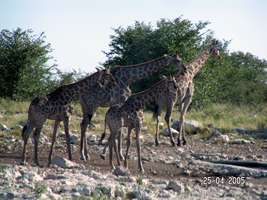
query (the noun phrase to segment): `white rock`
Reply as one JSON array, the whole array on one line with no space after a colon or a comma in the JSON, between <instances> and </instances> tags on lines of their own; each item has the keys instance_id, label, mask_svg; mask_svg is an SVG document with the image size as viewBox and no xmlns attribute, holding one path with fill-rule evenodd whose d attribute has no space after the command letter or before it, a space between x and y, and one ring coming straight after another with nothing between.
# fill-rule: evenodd
<instances>
[{"instance_id":1,"label":"white rock","mask_svg":"<svg viewBox=\"0 0 267 200\"><path fill-rule=\"evenodd\" d=\"M111 172L115 175L118 176L129 176L130 175L129 170L118 166Z\"/></svg>"},{"instance_id":2,"label":"white rock","mask_svg":"<svg viewBox=\"0 0 267 200\"><path fill-rule=\"evenodd\" d=\"M161 190L158 195L158 196L160 199L165 198L166 199L170 199L171 196L169 192L165 190Z\"/></svg>"},{"instance_id":3,"label":"white rock","mask_svg":"<svg viewBox=\"0 0 267 200\"><path fill-rule=\"evenodd\" d=\"M70 143L72 144L76 144L74 145L78 144L78 137L75 135L71 135L70 138Z\"/></svg>"},{"instance_id":4,"label":"white rock","mask_svg":"<svg viewBox=\"0 0 267 200\"><path fill-rule=\"evenodd\" d=\"M61 195L53 193L49 193L48 196L49 198L47 199L51 199L56 200L62 199Z\"/></svg>"},{"instance_id":5,"label":"white rock","mask_svg":"<svg viewBox=\"0 0 267 200\"><path fill-rule=\"evenodd\" d=\"M164 136L169 137L169 132L168 128L164 128L166 129L161 130L160 134ZM176 136L180 133L178 131L172 128L170 128L173 135L174 136Z\"/></svg>"},{"instance_id":6,"label":"white rock","mask_svg":"<svg viewBox=\"0 0 267 200\"><path fill-rule=\"evenodd\" d=\"M0 199L14 199L15 197L14 193L9 192L5 192L1 193L0 191Z\"/></svg>"},{"instance_id":7,"label":"white rock","mask_svg":"<svg viewBox=\"0 0 267 200\"><path fill-rule=\"evenodd\" d=\"M75 188L72 189L73 192L76 192L81 194L84 195L88 196L91 195L92 190L91 187L90 187L86 185L76 185Z\"/></svg>"},{"instance_id":8,"label":"white rock","mask_svg":"<svg viewBox=\"0 0 267 200\"><path fill-rule=\"evenodd\" d=\"M56 158L52 159L51 164L56 165L62 168L74 168L78 166L77 164L67 159L60 157L54 157Z\"/></svg>"},{"instance_id":9,"label":"white rock","mask_svg":"<svg viewBox=\"0 0 267 200\"><path fill-rule=\"evenodd\" d=\"M107 185L105 185L101 183L102 184L98 184L95 188L95 191L92 192L97 195L99 194L102 195L108 195L106 196L111 197L112 193L112 191L111 187L110 187Z\"/></svg>"},{"instance_id":10,"label":"white rock","mask_svg":"<svg viewBox=\"0 0 267 200\"><path fill-rule=\"evenodd\" d=\"M163 185L167 185L167 181L163 179L153 179L152 178L151 183L156 184Z\"/></svg>"},{"instance_id":11,"label":"white rock","mask_svg":"<svg viewBox=\"0 0 267 200\"><path fill-rule=\"evenodd\" d=\"M146 126L142 126L141 129L141 131L145 131L143 132L148 131L148 127Z\"/></svg>"},{"instance_id":12,"label":"white rock","mask_svg":"<svg viewBox=\"0 0 267 200\"><path fill-rule=\"evenodd\" d=\"M163 122L159 122L159 129L163 129L164 127L164 123Z\"/></svg>"},{"instance_id":13,"label":"white rock","mask_svg":"<svg viewBox=\"0 0 267 200\"><path fill-rule=\"evenodd\" d=\"M178 193L183 193L184 191L184 185L181 183L174 181L171 180L171 182L170 180L166 188L166 189L171 190L173 190L177 192Z\"/></svg>"},{"instance_id":14,"label":"white rock","mask_svg":"<svg viewBox=\"0 0 267 200\"><path fill-rule=\"evenodd\" d=\"M185 152L184 148L182 147L177 147L176 150L178 154L181 154Z\"/></svg>"},{"instance_id":15,"label":"white rock","mask_svg":"<svg viewBox=\"0 0 267 200\"><path fill-rule=\"evenodd\" d=\"M196 133L200 131L202 128L203 130L203 126L200 122L193 120L185 120L184 123L184 127L186 132L189 133ZM179 130L180 125L180 121L174 121L171 127L175 129L175 130Z\"/></svg>"},{"instance_id":16,"label":"white rock","mask_svg":"<svg viewBox=\"0 0 267 200\"><path fill-rule=\"evenodd\" d=\"M97 136L95 135L89 135L88 140L87 138L87 142L90 144L94 144L97 143Z\"/></svg>"},{"instance_id":17,"label":"white rock","mask_svg":"<svg viewBox=\"0 0 267 200\"><path fill-rule=\"evenodd\" d=\"M215 129L214 128L212 134L209 139L215 142L224 143L228 143L230 140L228 135L224 134L222 134L219 130Z\"/></svg>"},{"instance_id":18,"label":"white rock","mask_svg":"<svg viewBox=\"0 0 267 200\"><path fill-rule=\"evenodd\" d=\"M232 129L238 133L242 134L246 134L250 132L248 129L242 128L233 128L235 129Z\"/></svg>"},{"instance_id":19,"label":"white rock","mask_svg":"<svg viewBox=\"0 0 267 200\"><path fill-rule=\"evenodd\" d=\"M42 193L38 199L41 200L45 200L49 199L48 195L44 193Z\"/></svg>"},{"instance_id":20,"label":"white rock","mask_svg":"<svg viewBox=\"0 0 267 200\"><path fill-rule=\"evenodd\" d=\"M217 142L228 143L230 141L229 136L225 134L222 134L217 137L213 139Z\"/></svg>"},{"instance_id":21,"label":"white rock","mask_svg":"<svg viewBox=\"0 0 267 200\"><path fill-rule=\"evenodd\" d=\"M232 144L250 144L251 142L251 141L244 139L236 139L230 142Z\"/></svg>"},{"instance_id":22,"label":"white rock","mask_svg":"<svg viewBox=\"0 0 267 200\"><path fill-rule=\"evenodd\" d=\"M10 127L9 129L5 124L1 124L0 122L0 130L3 131L10 131Z\"/></svg>"},{"instance_id":23,"label":"white rock","mask_svg":"<svg viewBox=\"0 0 267 200\"><path fill-rule=\"evenodd\" d=\"M125 195L125 190L121 187L116 186L114 193L115 198L119 197L123 198Z\"/></svg>"}]
</instances>

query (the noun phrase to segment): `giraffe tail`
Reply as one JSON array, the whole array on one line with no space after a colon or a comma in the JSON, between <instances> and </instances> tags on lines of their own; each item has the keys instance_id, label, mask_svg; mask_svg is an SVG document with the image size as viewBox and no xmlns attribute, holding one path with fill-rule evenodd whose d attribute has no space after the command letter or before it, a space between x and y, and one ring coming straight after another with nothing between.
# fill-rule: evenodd
<instances>
[{"instance_id":1,"label":"giraffe tail","mask_svg":"<svg viewBox=\"0 0 267 200\"><path fill-rule=\"evenodd\" d=\"M153 109L152 111L153 113L153 119L156 119L160 114L159 105L156 104Z\"/></svg>"},{"instance_id":2,"label":"giraffe tail","mask_svg":"<svg viewBox=\"0 0 267 200\"><path fill-rule=\"evenodd\" d=\"M99 142L99 145L102 145L103 143L103 141L106 135L106 131L107 121L107 114L105 117L104 127L104 131L101 135Z\"/></svg>"},{"instance_id":3,"label":"giraffe tail","mask_svg":"<svg viewBox=\"0 0 267 200\"><path fill-rule=\"evenodd\" d=\"M21 135L23 140L27 140L27 139L31 133L33 129L33 127L30 120L27 121L27 122L23 127Z\"/></svg>"}]
</instances>

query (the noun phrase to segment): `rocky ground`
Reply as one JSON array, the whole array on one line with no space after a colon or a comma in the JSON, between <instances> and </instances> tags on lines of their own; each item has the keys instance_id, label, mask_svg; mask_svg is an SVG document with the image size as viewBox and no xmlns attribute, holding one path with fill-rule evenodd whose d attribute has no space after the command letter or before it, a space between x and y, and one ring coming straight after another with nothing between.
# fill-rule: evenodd
<instances>
[{"instance_id":1,"label":"rocky ground","mask_svg":"<svg viewBox=\"0 0 267 200\"><path fill-rule=\"evenodd\" d=\"M142 158L145 170L145 174L139 174L137 167L137 159L134 142L130 150L129 171L121 167L111 171L107 160L101 160L100 156L103 146L97 146L98 135L92 135L88 140L90 152L90 160L85 162L79 160L79 137L72 135L72 150L74 154L73 162L66 160L67 156L64 135L60 132L54 151L54 163L50 168L46 167L50 140L44 133L41 138L40 151L40 162L43 167L37 167L32 162L33 150L31 142L28 148L28 164L24 166L20 165L20 157L23 143L17 138L4 133L0 139L0 199L176 199L267 199L267 169L264 165L267 161L267 140L253 137L239 137L229 134L223 134L214 129L214 133L208 138L202 139L196 135L189 136L188 145L183 147L171 147L168 137L160 136L161 145L155 148L153 136L144 133L142 139ZM261 162L261 166L251 168L238 166L214 163L222 160L243 161L247 160Z\"/></svg>"}]
</instances>

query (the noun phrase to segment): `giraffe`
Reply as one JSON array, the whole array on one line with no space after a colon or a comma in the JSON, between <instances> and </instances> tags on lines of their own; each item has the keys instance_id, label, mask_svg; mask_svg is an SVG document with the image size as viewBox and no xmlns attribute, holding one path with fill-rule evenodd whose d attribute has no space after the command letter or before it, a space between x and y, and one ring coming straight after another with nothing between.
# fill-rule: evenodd
<instances>
[{"instance_id":1,"label":"giraffe","mask_svg":"<svg viewBox=\"0 0 267 200\"><path fill-rule=\"evenodd\" d=\"M180 113L180 119L179 136L177 139L177 144L178 146L185 145L187 141L186 141L185 137L184 128L183 129L185 117L188 108L191 103L193 94L194 92L194 85L193 80L194 78L199 72L203 67L210 56L219 56L219 42L216 40L212 40L209 46L195 59L190 63L186 65L184 74L176 74L175 77L176 81L178 85L177 94L177 102L179 107ZM158 132L159 126L159 122L160 112L156 112L157 125L156 123L155 145L158 146L159 144ZM175 144L173 140L171 140L172 145L174 146ZM182 142L183 139L183 144Z\"/></svg>"},{"instance_id":2,"label":"giraffe","mask_svg":"<svg viewBox=\"0 0 267 200\"><path fill-rule=\"evenodd\" d=\"M81 101L82 108L83 114L83 118L81 124L81 137L80 156L81 160L85 160L89 159L86 140L86 131L87 127L91 122L93 115L98 107L109 107L118 104L123 104L131 94L130 85L135 82L146 78L158 72L171 65L175 65L176 67L177 74L181 73L184 66L183 65L178 55L164 55L162 57L139 64L126 66L119 66L111 68L111 72L118 84L112 89L106 88L102 89L96 96L92 96L88 93L86 93L82 96ZM103 134L101 138L105 138Z\"/></svg>"},{"instance_id":3,"label":"giraffe","mask_svg":"<svg viewBox=\"0 0 267 200\"><path fill-rule=\"evenodd\" d=\"M165 116L165 120L167 124L170 132L170 121L172 110L176 101L177 93L177 83L173 77L168 77L170 78L165 78L159 81L148 89L130 96L123 105L119 106L119 105L111 107L108 111L106 115L106 122L109 127L110 131L110 136L108 141L109 147L109 162L111 167L114 168L113 161L112 163L113 149L114 148L117 159L118 165L120 165L120 157L118 154L118 148L116 142L116 137L121 137L121 129L123 126L128 128L127 143L126 153L124 157L124 164L127 168L127 162L128 154L131 143L131 135L132 129L135 129L136 137L136 142L138 158L138 165L139 171L144 172L144 169L141 160L141 153L140 141L139 137L141 132L142 123L143 119L141 111L146 107L156 104L160 107L166 106L167 108Z\"/></svg>"},{"instance_id":4,"label":"giraffe","mask_svg":"<svg viewBox=\"0 0 267 200\"><path fill-rule=\"evenodd\" d=\"M112 106L116 104L123 104L131 94L130 85L135 82L146 78L162 70L168 66L172 64L177 65L177 74L179 74L183 68L180 57L177 55L175 56L165 55L161 57L140 64L124 66L118 66L111 69L111 72L117 81L118 83L116 87L112 90L106 90L107 94L103 93L104 95L99 100L99 105L103 107L108 107ZM100 143L104 139L105 135L101 135ZM113 97L113 100L110 99Z\"/></svg>"},{"instance_id":5,"label":"giraffe","mask_svg":"<svg viewBox=\"0 0 267 200\"><path fill-rule=\"evenodd\" d=\"M95 73L75 83L70 84L61 86L54 91L45 96L41 97L37 97L33 99L29 107L28 114L28 119L26 124L23 128L22 132L22 136L24 143L22 155L22 164L25 164L26 160L26 150L28 139L33 129L35 129L33 134L34 142L34 162L39 166L38 155L38 143L40 135L43 125L47 119L55 120L52 143L49 155L48 164L51 164L51 159L53 147L56 137L56 133L59 125L62 120L64 124L65 133L67 144L68 155L70 160L72 160L70 141L69 128L68 126L69 122L69 115L71 112L71 108L70 103L75 100L79 99L83 93L93 91L90 95L94 96L96 92L96 89L100 89L104 87L112 87L117 84L109 69L105 70L99 70Z\"/></svg>"}]
</instances>

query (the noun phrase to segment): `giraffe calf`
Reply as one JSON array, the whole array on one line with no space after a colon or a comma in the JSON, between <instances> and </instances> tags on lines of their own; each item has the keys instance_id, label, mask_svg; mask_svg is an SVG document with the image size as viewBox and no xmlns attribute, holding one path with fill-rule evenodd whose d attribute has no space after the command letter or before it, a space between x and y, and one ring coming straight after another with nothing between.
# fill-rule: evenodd
<instances>
[{"instance_id":1,"label":"giraffe calf","mask_svg":"<svg viewBox=\"0 0 267 200\"><path fill-rule=\"evenodd\" d=\"M104 132L103 132L99 141L99 145L101 145L104 143L102 143L106 135L106 128L108 124L110 131L111 129L115 130L119 130L118 134L115 133L117 132L112 132L113 136L112 136L114 140L117 139L118 141L118 147L120 160L124 160L124 157L122 153L122 146L121 148L122 142L122 135L123 121L121 121L120 125L119 123L115 124L112 124L112 116L111 116L113 112L116 113L119 107L118 105L115 105L108 110L105 116L105 119ZM102 154L99 156L104 160L105 160L107 148L109 146L109 142L107 142L106 144L105 142ZM138 115L143 123L144 120L144 115L143 111L139 111L138 114ZM108 140L109 141L111 137L111 134ZM118 127L115 127L116 126Z\"/></svg>"},{"instance_id":2,"label":"giraffe calf","mask_svg":"<svg viewBox=\"0 0 267 200\"><path fill-rule=\"evenodd\" d=\"M105 118L105 127L108 126L110 131L110 135L107 144L106 142L102 155L101 153L101 158L105 159L105 155L107 147L109 147L109 160L111 168L114 169L114 165L112 161L113 153L113 148L114 148L117 160L118 165L120 166L120 161L124 159L121 150L121 137L123 125L123 118L122 118L119 105L117 105L110 107L110 108L107 112ZM116 144L116 140L118 137L118 145ZM120 153L118 153L118 148L120 149Z\"/></svg>"},{"instance_id":3,"label":"giraffe calf","mask_svg":"<svg viewBox=\"0 0 267 200\"><path fill-rule=\"evenodd\" d=\"M160 111L164 104L167 108L165 119L167 123L170 134L172 134L170 130L170 119L173 107L176 100L177 94L177 84L174 78L173 77L169 78L165 78L158 82L148 89L144 91L135 94L129 97L125 103L121 106L111 107L107 112L105 121L110 129L110 136L108 141L109 149L109 161L112 168L115 168L112 162L113 152L113 147L116 154L118 165L120 165L120 157L118 153L118 145L116 143L116 139L118 136L119 144L121 139L121 130L123 126L128 128L127 142L127 146L125 155L124 160L124 166L127 167L127 161L129 150L131 143L131 135L132 129L135 129L136 137L136 144L138 159L138 167L141 172L144 172L144 170L141 159L141 153L140 138L141 129L143 122L143 114L139 112L142 111L145 107L153 105L157 105Z\"/></svg>"}]
</instances>

